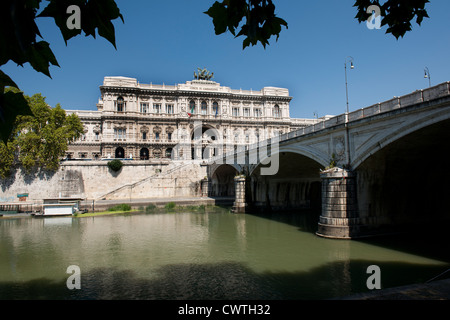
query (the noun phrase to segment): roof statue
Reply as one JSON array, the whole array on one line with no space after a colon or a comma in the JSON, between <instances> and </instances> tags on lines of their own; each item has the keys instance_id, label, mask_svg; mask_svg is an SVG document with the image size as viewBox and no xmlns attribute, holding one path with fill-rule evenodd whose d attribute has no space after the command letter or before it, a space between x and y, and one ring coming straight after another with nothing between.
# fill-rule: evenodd
<instances>
[{"instance_id":1,"label":"roof statue","mask_svg":"<svg viewBox=\"0 0 450 320\"><path fill-rule=\"evenodd\" d=\"M214 77L214 73L212 73L205 68L201 69L202 68L196 68L198 69L198 73L194 72L194 79L199 80L210 80Z\"/></svg>"}]
</instances>

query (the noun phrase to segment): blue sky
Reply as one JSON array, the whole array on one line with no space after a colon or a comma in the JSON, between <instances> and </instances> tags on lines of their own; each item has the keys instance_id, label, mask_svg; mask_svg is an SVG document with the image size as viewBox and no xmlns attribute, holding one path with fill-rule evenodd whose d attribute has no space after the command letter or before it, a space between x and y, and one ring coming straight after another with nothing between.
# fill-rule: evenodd
<instances>
[{"instance_id":1,"label":"blue sky","mask_svg":"<svg viewBox=\"0 0 450 320\"><path fill-rule=\"evenodd\" d=\"M291 117L304 118L313 118L315 112L320 116L342 114L346 109L344 64L348 55L354 58L355 69L348 72L350 112L398 96L428 87L428 82L424 77L424 67L429 68L433 85L450 80L450 0L431 0L427 7L431 19L425 19L421 27L414 23L412 32L407 33L405 37L397 40L391 35L385 34L386 26L380 30L370 30L355 19L354 0L295 1L291 0L275 0L277 15L288 22L289 28L282 31L277 43L273 37L265 50L261 45L242 50L242 38L235 39L231 34L215 35L211 18L203 14L215 1L187 0L157 1L116 0L125 20L124 24L119 20L115 20L117 51L106 39L80 36L69 41L66 47L58 29L50 18L38 18L38 24L43 38L50 43L61 67L50 67L52 79L35 71L27 64L23 68L11 63L1 67L26 94L42 93L52 107L60 103L64 109L94 110L100 94L99 88L105 76L124 76L137 78L139 82L171 85L192 80L194 71L199 67L205 67L215 73L214 81L234 89L259 90L265 86L274 86L288 88L293 99L291 103Z\"/></svg>"}]
</instances>

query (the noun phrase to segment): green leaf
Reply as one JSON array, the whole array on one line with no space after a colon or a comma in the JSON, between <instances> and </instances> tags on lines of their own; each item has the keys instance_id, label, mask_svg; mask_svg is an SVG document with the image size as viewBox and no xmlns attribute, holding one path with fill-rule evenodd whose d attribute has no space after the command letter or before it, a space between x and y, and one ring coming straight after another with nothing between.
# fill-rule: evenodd
<instances>
[{"instance_id":1,"label":"green leaf","mask_svg":"<svg viewBox=\"0 0 450 320\"><path fill-rule=\"evenodd\" d=\"M18 87L14 81L7 75L2 71L0 69L0 89L3 93L4 87L8 86L18 88Z\"/></svg>"},{"instance_id":2,"label":"green leaf","mask_svg":"<svg viewBox=\"0 0 450 320\"><path fill-rule=\"evenodd\" d=\"M35 70L44 74L51 78L50 74L49 69L50 64L60 67L48 43L44 41L40 41L30 46L28 53L29 61L31 65Z\"/></svg>"},{"instance_id":3,"label":"green leaf","mask_svg":"<svg viewBox=\"0 0 450 320\"><path fill-rule=\"evenodd\" d=\"M215 28L215 34L218 35L226 32L228 28L227 9L225 5L216 1L209 9L208 11L204 12L206 14L213 18L214 30Z\"/></svg>"},{"instance_id":4,"label":"green leaf","mask_svg":"<svg viewBox=\"0 0 450 320\"><path fill-rule=\"evenodd\" d=\"M379 0L356 0L354 6L357 7L357 15L354 17L361 23L366 22L371 14L367 12L367 8L372 5L376 5L380 7L381 15L382 19L381 26L388 26L386 33L391 34L398 39L403 36L408 32L412 30L412 22L416 16L416 23L420 26L424 18L429 18L428 14L425 8L426 4L430 2L427 0L387 0L381 5Z\"/></svg>"},{"instance_id":5,"label":"green leaf","mask_svg":"<svg viewBox=\"0 0 450 320\"><path fill-rule=\"evenodd\" d=\"M70 16L67 12L67 8L71 5L77 5L82 12L85 5L85 0L49 0L50 2L37 17L49 17L54 18L56 24L60 30L60 31L67 46L67 41L76 36L81 34L81 29L69 29L67 26L67 20ZM83 16L81 13L81 21L83 21Z\"/></svg>"},{"instance_id":6,"label":"green leaf","mask_svg":"<svg viewBox=\"0 0 450 320\"><path fill-rule=\"evenodd\" d=\"M39 5L39 1L15 0L2 0L2 7L0 11L0 66L11 60L15 62L19 65L22 65L27 62L26 52L31 44L35 43L36 37L41 35L35 21L35 15Z\"/></svg>"},{"instance_id":7,"label":"green leaf","mask_svg":"<svg viewBox=\"0 0 450 320\"><path fill-rule=\"evenodd\" d=\"M67 41L76 36L84 32L86 36L91 36L96 39L96 30L98 30L98 34L107 40L116 48L115 37L115 28L111 21L120 18L124 23L124 19L114 0L49 0L50 4L37 17L51 17L55 19L55 23L58 27L67 45ZM69 5L77 5L80 9L81 29L69 29L67 26L67 19L71 16L66 12Z\"/></svg>"},{"instance_id":8,"label":"green leaf","mask_svg":"<svg viewBox=\"0 0 450 320\"><path fill-rule=\"evenodd\" d=\"M86 35L92 35L95 39L95 30L97 27L99 35L108 40L116 49L115 36L115 31L114 26L111 21L120 18L124 22L123 16L122 15L114 0L90 0L87 4L84 11L82 11L82 15L86 18L82 19L82 28ZM87 24L83 24L83 20L85 23L87 19Z\"/></svg>"},{"instance_id":9,"label":"green leaf","mask_svg":"<svg viewBox=\"0 0 450 320\"><path fill-rule=\"evenodd\" d=\"M4 93L0 93L0 139L6 144L12 133L17 116L22 115L33 115L27 101L24 96L22 92L15 92L9 91Z\"/></svg>"},{"instance_id":10,"label":"green leaf","mask_svg":"<svg viewBox=\"0 0 450 320\"><path fill-rule=\"evenodd\" d=\"M224 0L221 3L216 1L205 13L210 16L213 20L216 35L229 31L236 37L244 36L243 45L243 49L251 45L257 45L259 41L265 47L270 44L268 40L275 34L278 39L283 26L287 28L287 22L280 18L276 17L275 12L275 6L271 0L249 0L248 3L244 0ZM244 19L244 22L236 36L236 30Z\"/></svg>"}]
</instances>

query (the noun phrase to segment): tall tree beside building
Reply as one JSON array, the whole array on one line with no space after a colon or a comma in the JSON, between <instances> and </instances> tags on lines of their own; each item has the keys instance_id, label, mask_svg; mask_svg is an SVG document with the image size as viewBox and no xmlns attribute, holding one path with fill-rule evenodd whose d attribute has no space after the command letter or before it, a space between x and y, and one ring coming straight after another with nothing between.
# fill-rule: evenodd
<instances>
[{"instance_id":1,"label":"tall tree beside building","mask_svg":"<svg viewBox=\"0 0 450 320\"><path fill-rule=\"evenodd\" d=\"M0 14L0 66L12 61L21 67L28 62L33 69L50 77L49 66L59 66L56 58L50 47L49 43L43 40L43 36L40 32L36 22L36 18L53 18L56 25L59 29L66 44L72 38L82 34L96 38L96 34L108 40L116 49L115 30L112 21L118 18L124 21L123 17L114 0L50 0L46 1L40 0L2 0ZM10 87L20 88L7 74L0 70L0 140L6 143L12 131L13 124L18 115L29 115L31 111L20 91L16 94L6 93L5 88Z\"/></svg>"},{"instance_id":2,"label":"tall tree beside building","mask_svg":"<svg viewBox=\"0 0 450 320\"><path fill-rule=\"evenodd\" d=\"M52 170L57 170L60 164L60 160L65 154L68 148L69 143L79 138L83 133L83 126L78 116L74 114L67 116L65 112L58 103L54 109L45 102L45 98L39 92L31 97L24 95L33 114L28 116L18 116L14 125L13 130L6 144L2 141L0 143L0 176L4 179L11 171L12 167L17 165L22 167L27 171L37 168ZM8 89L13 91L18 89Z\"/></svg>"}]
</instances>

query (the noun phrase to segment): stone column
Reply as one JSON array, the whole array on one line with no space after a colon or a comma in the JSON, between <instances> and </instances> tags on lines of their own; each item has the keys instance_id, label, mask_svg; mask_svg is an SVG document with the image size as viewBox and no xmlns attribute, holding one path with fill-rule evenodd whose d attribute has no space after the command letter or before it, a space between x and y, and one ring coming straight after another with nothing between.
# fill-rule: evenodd
<instances>
[{"instance_id":1,"label":"stone column","mask_svg":"<svg viewBox=\"0 0 450 320\"><path fill-rule=\"evenodd\" d=\"M349 239L358 237L360 230L360 225L357 202L356 191L356 175L354 172L338 168L334 168L321 173L322 185L322 212L319 221L317 235L330 238Z\"/></svg>"},{"instance_id":2,"label":"stone column","mask_svg":"<svg viewBox=\"0 0 450 320\"><path fill-rule=\"evenodd\" d=\"M247 208L245 192L246 188L246 180L245 176L238 176L234 178L235 184L235 201L233 205L232 212L235 213L245 213Z\"/></svg>"},{"instance_id":3,"label":"stone column","mask_svg":"<svg viewBox=\"0 0 450 320\"><path fill-rule=\"evenodd\" d=\"M208 197L209 193L210 186L210 182L209 179L205 178L201 180L201 183L202 197Z\"/></svg>"}]
</instances>

